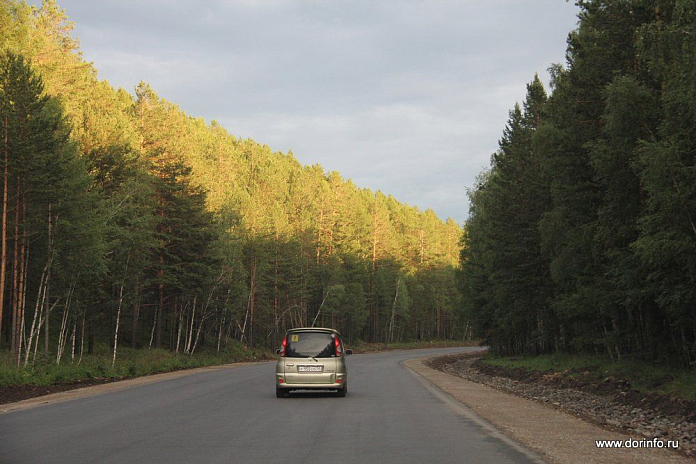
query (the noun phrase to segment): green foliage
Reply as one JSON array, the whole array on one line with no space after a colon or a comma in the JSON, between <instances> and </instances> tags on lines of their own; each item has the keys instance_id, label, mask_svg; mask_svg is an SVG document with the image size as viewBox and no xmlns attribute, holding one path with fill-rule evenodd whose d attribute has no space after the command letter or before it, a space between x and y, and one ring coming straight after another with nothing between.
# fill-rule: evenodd
<instances>
[{"instance_id":1,"label":"green foliage","mask_svg":"<svg viewBox=\"0 0 696 464\"><path fill-rule=\"evenodd\" d=\"M419 349L440 348L463 347L478 347L480 342L473 340L464 341L460 340L435 340L386 343L371 343L360 341L356 343L349 345L349 348L353 349L355 353L361 353L382 352L386 350L402 350Z\"/></svg>"},{"instance_id":2,"label":"green foliage","mask_svg":"<svg viewBox=\"0 0 696 464\"><path fill-rule=\"evenodd\" d=\"M80 362L69 362L58 365L50 359L25 367L15 367L9 359L0 359L0 387L25 384L40 385L66 384L95 379L118 379L142 376L191 368L246 361L272 359L273 353L267 349L248 349L238 342L233 342L222 352L204 352L191 356L175 353L163 349L143 350L123 349L116 364L112 368L110 356L107 352L86 357Z\"/></svg>"},{"instance_id":3,"label":"green foliage","mask_svg":"<svg viewBox=\"0 0 696 464\"><path fill-rule=\"evenodd\" d=\"M693 365L696 358L696 232L695 126L696 120L694 14L694 1L649 2L592 0L578 2L580 23L568 38L567 67L552 66L552 94L546 99L537 78L529 87L524 109L514 108L489 172L484 174L470 194L471 214L467 222L459 284L476 333L486 338L494 352L512 355L565 352L603 354L617 360L631 355L681 366Z\"/></svg>"},{"instance_id":4,"label":"green foliage","mask_svg":"<svg viewBox=\"0 0 696 464\"><path fill-rule=\"evenodd\" d=\"M540 150L534 137L543 117L542 109L547 97L537 76L529 85L524 111L518 106L512 111L497 153L492 156L492 170L481 178L475 191L470 192L471 208L462 254L464 295L468 310L476 315L477 326L488 333L489 340L496 345L507 345L505 349L526 351L545 350L552 342L553 334L550 330L553 319L548 310L549 292L545 282L549 277L549 268L542 251L538 225L550 202L549 192L543 181L543 173L540 167ZM499 329L492 331L494 325Z\"/></svg>"},{"instance_id":5,"label":"green foliage","mask_svg":"<svg viewBox=\"0 0 696 464\"><path fill-rule=\"evenodd\" d=\"M359 188L335 172L326 173L320 166L302 166L291 153L279 153L250 139L239 141L218 124L189 116L142 81L131 94L97 79L96 68L82 59L77 41L70 35L73 26L54 1L47 0L38 9L14 0L0 0L2 55L15 57L2 70L20 69L11 80L2 78L2 95L28 94L22 115L8 134L9 195L14 192L17 175L27 179L27 216L16 235L10 218L7 284L26 293L24 316L13 316L11 291L5 292L3 318L25 320L24 340L33 339L27 362L54 359L56 373L45 378L81 378L101 371L124 376L123 359L133 355L127 348L166 348L181 355L170 366L182 366L202 350L223 353L239 342L251 347L275 347L287 328L312 324L335 326L351 342L465 337L468 317L460 311L455 276L461 229L452 219L444 223L433 213L399 203L392 196ZM26 287L11 276L21 253L13 250L15 236L21 237L25 229L30 246ZM63 365L84 354L81 371ZM113 373L105 353L97 353L106 346L116 360ZM0 349L10 340L0 333ZM2 206L9 215L15 205Z\"/></svg>"}]
</instances>

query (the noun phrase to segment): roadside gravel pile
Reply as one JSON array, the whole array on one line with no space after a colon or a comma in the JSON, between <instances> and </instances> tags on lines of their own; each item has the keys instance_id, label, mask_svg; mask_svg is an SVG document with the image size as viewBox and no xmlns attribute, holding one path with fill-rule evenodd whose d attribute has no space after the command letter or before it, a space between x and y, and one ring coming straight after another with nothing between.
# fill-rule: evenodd
<instances>
[{"instance_id":1,"label":"roadside gravel pile","mask_svg":"<svg viewBox=\"0 0 696 464\"><path fill-rule=\"evenodd\" d=\"M626 433L634 439L645 437L650 439L679 440L680 451L688 456L696 456L696 401L681 400L655 394L644 394L632 389L629 383L609 377L601 381L589 377L589 372L571 376L567 373L533 371L522 368L506 368L485 364L480 361L482 352L437 357L430 362L430 367L525 398L545 404L606 428Z\"/></svg>"}]
</instances>

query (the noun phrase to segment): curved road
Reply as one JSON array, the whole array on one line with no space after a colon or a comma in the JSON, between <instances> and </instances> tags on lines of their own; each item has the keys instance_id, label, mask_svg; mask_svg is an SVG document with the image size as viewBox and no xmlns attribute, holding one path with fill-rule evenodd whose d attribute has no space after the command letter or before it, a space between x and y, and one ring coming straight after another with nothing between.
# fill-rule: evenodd
<instances>
[{"instance_id":1,"label":"curved road","mask_svg":"<svg viewBox=\"0 0 696 464\"><path fill-rule=\"evenodd\" d=\"M0 415L0 463L71 462L123 463L128 462L251 462L265 463L358 462L363 463L502 462L529 462L527 455L487 432L477 421L460 414L433 394L422 379L401 365L402 360L427 355L462 351L466 348L390 352L370 355L356 355L349 358L349 393L344 399L329 393L295 392L285 399L276 399L274 389L274 362L211 371L85 398Z\"/></svg>"}]
</instances>

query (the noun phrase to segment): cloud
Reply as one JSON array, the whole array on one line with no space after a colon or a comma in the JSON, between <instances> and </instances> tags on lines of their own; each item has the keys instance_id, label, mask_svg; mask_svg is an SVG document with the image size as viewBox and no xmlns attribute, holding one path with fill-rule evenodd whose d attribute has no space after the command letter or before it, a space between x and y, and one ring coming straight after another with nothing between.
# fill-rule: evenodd
<instances>
[{"instance_id":1,"label":"cloud","mask_svg":"<svg viewBox=\"0 0 696 464\"><path fill-rule=\"evenodd\" d=\"M525 85L538 72L544 80L550 63L564 61L566 35L575 25L576 6L555 0L447 1L374 1L330 2L315 0L207 0L90 2L65 0L59 2L73 21L85 55L112 84L131 90L138 81L147 80L160 95L180 105L188 114L216 120L236 135L253 138L275 150L292 150L301 162L336 170L360 186L381 190L422 209L432 208L441 218L451 216L461 223L468 213L465 186L472 186L479 171L488 164L513 105L525 97Z\"/></svg>"}]
</instances>

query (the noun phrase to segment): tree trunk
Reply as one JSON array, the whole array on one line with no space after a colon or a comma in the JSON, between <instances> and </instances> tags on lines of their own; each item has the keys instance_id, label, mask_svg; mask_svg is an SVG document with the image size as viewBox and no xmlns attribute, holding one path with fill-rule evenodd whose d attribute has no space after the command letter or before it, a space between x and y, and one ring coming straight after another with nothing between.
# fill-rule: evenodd
<instances>
[{"instance_id":1,"label":"tree trunk","mask_svg":"<svg viewBox=\"0 0 696 464\"><path fill-rule=\"evenodd\" d=\"M39 343L39 339L40 331L43 321L44 314L44 310L42 308L41 313L41 317L39 318L37 334L36 335L36 340L34 344L33 354L32 359L32 365L33 365L35 361ZM30 349L31 347L31 342L29 345Z\"/></svg>"},{"instance_id":2,"label":"tree trunk","mask_svg":"<svg viewBox=\"0 0 696 464\"><path fill-rule=\"evenodd\" d=\"M17 357L18 345L19 326L18 295L18 279L19 257L19 177L18 175L16 190L15 215L14 247L13 262L12 285L12 322L11 345L11 350Z\"/></svg>"},{"instance_id":3,"label":"tree trunk","mask_svg":"<svg viewBox=\"0 0 696 464\"><path fill-rule=\"evenodd\" d=\"M399 289L401 281L401 276L397 280L396 289L390 320L389 328L388 332L389 334L388 336L389 342L393 342L393 332L395 321L396 308L398 296Z\"/></svg>"},{"instance_id":4,"label":"tree trunk","mask_svg":"<svg viewBox=\"0 0 696 464\"><path fill-rule=\"evenodd\" d=\"M131 344L133 349L137 349L137 336L138 320L140 308L140 290L139 285L136 281L134 295L133 315L132 322L132 337Z\"/></svg>"},{"instance_id":5,"label":"tree trunk","mask_svg":"<svg viewBox=\"0 0 696 464\"><path fill-rule=\"evenodd\" d=\"M57 349L56 360L56 364L60 364L67 336L67 323L69 312L69 297L66 301L62 318L61 327L59 333L58 344Z\"/></svg>"},{"instance_id":6,"label":"tree trunk","mask_svg":"<svg viewBox=\"0 0 696 464\"><path fill-rule=\"evenodd\" d=\"M71 339L71 363L74 362L75 355L76 351L76 347L77 325L77 317L73 317L73 327Z\"/></svg>"},{"instance_id":7,"label":"tree trunk","mask_svg":"<svg viewBox=\"0 0 696 464\"><path fill-rule=\"evenodd\" d=\"M18 297L18 315L20 323L17 344L17 349L15 353L16 357L16 364L18 368L21 364L22 345L24 341L24 313L26 297L25 292L26 286L27 262L28 258L27 251L26 209L26 203L22 201L22 213L23 229L21 241L20 257L20 261Z\"/></svg>"},{"instance_id":8,"label":"tree trunk","mask_svg":"<svg viewBox=\"0 0 696 464\"><path fill-rule=\"evenodd\" d=\"M70 287L67 294L62 318L61 327L59 333L57 352L56 359L56 364L59 364L63 354L68 337L68 333L69 329L68 324L70 312L70 308L72 297L74 290L76 284L74 282Z\"/></svg>"},{"instance_id":9,"label":"tree trunk","mask_svg":"<svg viewBox=\"0 0 696 464\"><path fill-rule=\"evenodd\" d=\"M92 355L94 352L94 334L92 330L92 321L89 317L87 327L88 325L88 354Z\"/></svg>"},{"instance_id":10,"label":"tree trunk","mask_svg":"<svg viewBox=\"0 0 696 464\"><path fill-rule=\"evenodd\" d=\"M0 243L0 338L2 335L2 325L4 305L5 293L7 252L6 248L7 232L8 200L8 192L9 148L8 121L6 116L4 123L5 134L4 157L3 191L1 231Z\"/></svg>"},{"instance_id":11,"label":"tree trunk","mask_svg":"<svg viewBox=\"0 0 696 464\"><path fill-rule=\"evenodd\" d=\"M196 298L195 296L193 302L192 313L190 323L187 332L187 337L184 352L186 354L190 354L192 339L194 328L195 317L196 311Z\"/></svg>"},{"instance_id":12,"label":"tree trunk","mask_svg":"<svg viewBox=\"0 0 696 464\"><path fill-rule=\"evenodd\" d=\"M50 314L49 303L49 297L48 299L49 292L49 282L47 278L45 293L44 306L44 323L43 321L44 329L44 352L47 357L49 353L50 338L49 340L49 326L50 328L49 319Z\"/></svg>"},{"instance_id":13,"label":"tree trunk","mask_svg":"<svg viewBox=\"0 0 696 464\"><path fill-rule=\"evenodd\" d=\"M161 339L162 325L161 321L163 317L164 293L164 283L160 282L158 285L158 302L155 323L155 348L161 348ZM159 260L160 266L164 266L164 256L160 254ZM162 279L164 274L163 268L158 271L160 279Z\"/></svg>"},{"instance_id":14,"label":"tree trunk","mask_svg":"<svg viewBox=\"0 0 696 464\"><path fill-rule=\"evenodd\" d=\"M217 344L217 353L221 352L220 351L220 347L222 338L223 329L225 322L225 314L224 311L221 319L219 323L218 331Z\"/></svg>"},{"instance_id":15,"label":"tree trunk","mask_svg":"<svg viewBox=\"0 0 696 464\"><path fill-rule=\"evenodd\" d=\"M250 347L253 346L254 340L254 334L253 330L254 324L255 294L256 286L256 275L257 269L256 256L254 256L251 275L250 286L249 314L249 334L248 339Z\"/></svg>"},{"instance_id":16,"label":"tree trunk","mask_svg":"<svg viewBox=\"0 0 696 464\"><path fill-rule=\"evenodd\" d=\"M81 332L80 343L80 353L78 361L79 366L81 362L83 357L84 351L84 339L85 327L86 309L83 313Z\"/></svg>"},{"instance_id":17,"label":"tree trunk","mask_svg":"<svg viewBox=\"0 0 696 464\"><path fill-rule=\"evenodd\" d=\"M43 300L45 297L45 287L46 273L49 265L48 261L42 272L40 280L33 318L29 333L29 337L25 354L24 366L28 365L29 356L32 351L32 346L36 338L36 345L38 345L44 308L44 304Z\"/></svg>"},{"instance_id":18,"label":"tree trunk","mask_svg":"<svg viewBox=\"0 0 696 464\"><path fill-rule=\"evenodd\" d=\"M178 353L179 351L181 339L181 335L183 322L183 308L181 308L181 305L177 305L177 309L176 312L178 315L178 325L176 341L176 345L175 352Z\"/></svg>"},{"instance_id":19,"label":"tree trunk","mask_svg":"<svg viewBox=\"0 0 696 464\"><path fill-rule=\"evenodd\" d=\"M112 370L114 367L117 354L118 336L119 335L120 319L121 312L123 300L123 293L125 282L120 286L119 297L119 301L117 310L115 330L114 339L114 344L112 362ZM126 268L127 271L127 265Z\"/></svg>"},{"instance_id":20,"label":"tree trunk","mask_svg":"<svg viewBox=\"0 0 696 464\"><path fill-rule=\"evenodd\" d=\"M155 312L154 319L149 342L148 346L148 350L152 348L153 340L157 324L158 313L158 309L156 307Z\"/></svg>"}]
</instances>

